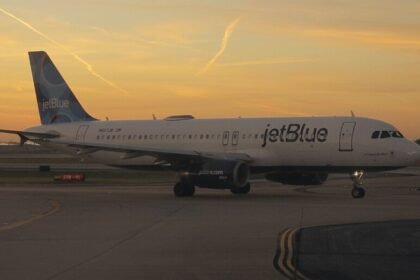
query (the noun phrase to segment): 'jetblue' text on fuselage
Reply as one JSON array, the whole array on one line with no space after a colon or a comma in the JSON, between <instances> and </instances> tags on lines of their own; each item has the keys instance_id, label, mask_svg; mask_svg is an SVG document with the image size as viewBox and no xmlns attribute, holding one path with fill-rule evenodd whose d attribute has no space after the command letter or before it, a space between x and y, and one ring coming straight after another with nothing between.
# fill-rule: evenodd
<instances>
[{"instance_id":1,"label":"'jetblue' text on fuselage","mask_svg":"<svg viewBox=\"0 0 420 280\"><path fill-rule=\"evenodd\" d=\"M328 128L311 128L304 124L297 124L292 124L284 125L280 128L270 128L270 123L265 130L264 134L262 147L265 147L269 142L273 143L278 142L320 142L322 143L326 141L328 136Z\"/></svg>"}]
</instances>

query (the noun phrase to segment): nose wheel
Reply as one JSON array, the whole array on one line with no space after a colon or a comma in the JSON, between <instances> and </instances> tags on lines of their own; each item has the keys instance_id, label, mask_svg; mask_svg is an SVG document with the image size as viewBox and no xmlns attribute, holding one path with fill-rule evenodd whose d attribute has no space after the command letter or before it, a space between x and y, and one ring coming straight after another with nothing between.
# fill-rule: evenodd
<instances>
[{"instance_id":1,"label":"nose wheel","mask_svg":"<svg viewBox=\"0 0 420 280\"><path fill-rule=\"evenodd\" d=\"M363 198L365 195L365 190L362 186L362 179L364 175L364 172L362 171L356 171L350 175L353 182L353 188L351 192L352 197L356 199L361 198Z\"/></svg>"},{"instance_id":2,"label":"nose wheel","mask_svg":"<svg viewBox=\"0 0 420 280\"><path fill-rule=\"evenodd\" d=\"M353 188L351 193L353 198L363 198L365 195L365 189L361 187L357 187Z\"/></svg>"}]
</instances>

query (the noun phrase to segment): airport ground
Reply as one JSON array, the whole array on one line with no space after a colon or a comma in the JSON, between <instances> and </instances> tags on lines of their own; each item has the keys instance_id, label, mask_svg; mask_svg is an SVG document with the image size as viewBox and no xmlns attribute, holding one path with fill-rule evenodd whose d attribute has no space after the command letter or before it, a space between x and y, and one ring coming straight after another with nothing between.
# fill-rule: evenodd
<instances>
[{"instance_id":1,"label":"airport ground","mask_svg":"<svg viewBox=\"0 0 420 280\"><path fill-rule=\"evenodd\" d=\"M417 266L420 256L420 168L411 168L400 172L369 177L365 182L367 193L365 199L354 199L350 197L351 181L343 176L332 177L325 185L314 188L298 188L257 179L253 181L251 192L247 195L233 195L228 191L197 189L195 197L175 198L171 187L176 178L170 173L142 173L112 170L88 172L85 183L55 183L51 177L61 172L39 172L32 170L4 170L0 172L0 279L242 279L415 279L419 274Z\"/></svg>"}]
</instances>

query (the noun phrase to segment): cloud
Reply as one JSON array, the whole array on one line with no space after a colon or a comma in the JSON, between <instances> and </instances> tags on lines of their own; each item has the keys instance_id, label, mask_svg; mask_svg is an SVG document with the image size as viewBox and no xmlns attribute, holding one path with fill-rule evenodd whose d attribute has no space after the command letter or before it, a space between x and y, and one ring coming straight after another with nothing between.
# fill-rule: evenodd
<instances>
[{"instance_id":1,"label":"cloud","mask_svg":"<svg viewBox=\"0 0 420 280\"><path fill-rule=\"evenodd\" d=\"M331 44L349 47L349 42L353 45L361 45L389 50L396 50L400 52L411 52L418 53L420 50L420 36L407 28L405 29L366 26L365 28L357 26L344 26L322 25L318 26L314 25L308 26L294 26L286 24L280 26L264 24L259 26L260 30L262 29L266 32L274 34L289 35L302 37L317 41L323 44Z\"/></svg>"},{"instance_id":2,"label":"cloud","mask_svg":"<svg viewBox=\"0 0 420 280\"><path fill-rule=\"evenodd\" d=\"M215 62L224 52L227 46L229 40L237 25L240 21L240 17L239 17L229 24L226 28L224 34L224 36L221 43L219 51L215 54L211 60L206 64L204 68L203 68L196 74L197 76L203 74L208 71Z\"/></svg>"},{"instance_id":3,"label":"cloud","mask_svg":"<svg viewBox=\"0 0 420 280\"><path fill-rule=\"evenodd\" d=\"M304 34L311 36L340 39L356 41L369 44L392 46L396 46L406 48L420 48L420 38L411 36L407 36L396 34L383 32L373 31L349 30L342 29L328 28L313 28L304 30L303 31Z\"/></svg>"},{"instance_id":4,"label":"cloud","mask_svg":"<svg viewBox=\"0 0 420 280\"><path fill-rule=\"evenodd\" d=\"M51 43L56 46L70 55L76 60L86 67L86 68L91 74L104 82L114 88L125 94L128 94L125 90L118 86L113 82L105 78L93 69L92 65L90 65L87 61L83 59L78 55L73 52L69 51L68 48L61 44L44 33L40 31L31 25L27 22L19 18L13 14L1 8L0 7L0 11L4 14L17 21L32 31Z\"/></svg>"}]
</instances>

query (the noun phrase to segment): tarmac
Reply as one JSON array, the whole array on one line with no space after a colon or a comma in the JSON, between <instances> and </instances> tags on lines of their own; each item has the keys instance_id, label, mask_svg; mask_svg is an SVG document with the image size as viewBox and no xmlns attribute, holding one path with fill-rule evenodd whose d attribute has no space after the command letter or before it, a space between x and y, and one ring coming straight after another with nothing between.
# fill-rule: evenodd
<instances>
[{"instance_id":1,"label":"tarmac","mask_svg":"<svg viewBox=\"0 0 420 280\"><path fill-rule=\"evenodd\" d=\"M233 195L227 190L197 189L194 197L178 198L173 196L171 177L157 183L129 180L126 173L113 173L109 184L105 181L91 183L88 172L87 182L68 184L53 182L50 173L37 174L33 183L27 182L35 172L13 173L0 183L0 279L192 279L415 279L419 272L411 263L419 263L420 249L420 168L365 179L366 198L354 200L350 195L351 181L344 177L334 177L321 187L295 187L258 180L253 180L251 192L247 195ZM401 265L391 266L392 262L397 262Z\"/></svg>"}]
</instances>

